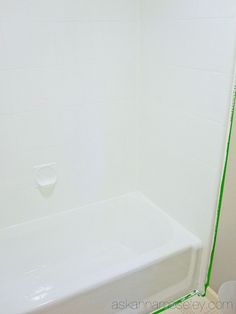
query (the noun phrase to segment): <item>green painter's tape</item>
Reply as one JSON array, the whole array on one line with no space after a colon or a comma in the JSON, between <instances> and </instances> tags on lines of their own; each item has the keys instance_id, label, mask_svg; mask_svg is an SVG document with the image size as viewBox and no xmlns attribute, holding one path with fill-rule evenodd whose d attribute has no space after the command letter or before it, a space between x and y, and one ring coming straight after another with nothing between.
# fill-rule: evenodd
<instances>
[{"instance_id":1,"label":"green painter's tape","mask_svg":"<svg viewBox=\"0 0 236 314\"><path fill-rule=\"evenodd\" d=\"M229 130L226 148L225 155L223 170L220 186L219 193L217 209L215 227L213 241L212 246L209 263L207 277L204 286L204 291L201 291L195 290L186 295L167 305L151 313L152 314L158 314L178 304L183 302L196 295L204 297L206 294L207 289L209 286L212 270L215 251L218 231L221 211L224 191L226 174L227 170L229 155L230 146L232 134L234 114L235 113L236 99L236 86L235 84L233 95L233 99L232 103L230 120L229 125Z\"/></svg>"},{"instance_id":2,"label":"green painter's tape","mask_svg":"<svg viewBox=\"0 0 236 314\"><path fill-rule=\"evenodd\" d=\"M223 198L224 191L225 185L225 181L228 163L230 146L232 135L233 123L235 110L236 100L236 84L234 87L232 106L230 119L230 123L228 136L226 148L225 158L222 177L221 179L220 190L218 200L215 228L213 242L210 258L208 272L205 284L204 291L201 296L206 296L206 291L209 285L211 276L214 257L218 230L221 211Z\"/></svg>"},{"instance_id":3,"label":"green painter's tape","mask_svg":"<svg viewBox=\"0 0 236 314\"><path fill-rule=\"evenodd\" d=\"M169 304L151 313L152 314L157 314L169 309L170 308L179 304L185 301L198 294L198 292L199 291L195 290L189 293L190 294L184 295L184 296Z\"/></svg>"}]
</instances>

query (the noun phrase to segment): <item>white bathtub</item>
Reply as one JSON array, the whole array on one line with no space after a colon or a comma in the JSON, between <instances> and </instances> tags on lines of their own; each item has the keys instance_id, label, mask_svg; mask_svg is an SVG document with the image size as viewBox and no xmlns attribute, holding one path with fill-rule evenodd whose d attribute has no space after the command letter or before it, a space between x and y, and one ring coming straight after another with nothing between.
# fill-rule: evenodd
<instances>
[{"instance_id":1,"label":"white bathtub","mask_svg":"<svg viewBox=\"0 0 236 314\"><path fill-rule=\"evenodd\" d=\"M153 204L139 192L135 192L60 214L1 230L0 235L1 258L0 265L0 305L1 313L8 314L30 313L71 314L80 314L95 313L99 314L124 313L149 313L157 306L156 302L169 301L194 289L197 258L201 249L201 244L199 240ZM138 302L147 300L141 304L129 302Z\"/></svg>"}]
</instances>

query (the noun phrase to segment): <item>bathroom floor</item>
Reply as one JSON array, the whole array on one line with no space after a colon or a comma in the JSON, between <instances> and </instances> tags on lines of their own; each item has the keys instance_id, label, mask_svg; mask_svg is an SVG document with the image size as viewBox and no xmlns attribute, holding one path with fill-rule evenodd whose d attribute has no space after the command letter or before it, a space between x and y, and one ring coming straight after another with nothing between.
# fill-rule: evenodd
<instances>
[{"instance_id":1,"label":"bathroom floor","mask_svg":"<svg viewBox=\"0 0 236 314\"><path fill-rule=\"evenodd\" d=\"M211 300L207 298L206 297L202 298L196 296L180 304L179 304L165 312L167 314L220 314L220 310L218 309L219 303L216 301Z\"/></svg>"}]
</instances>

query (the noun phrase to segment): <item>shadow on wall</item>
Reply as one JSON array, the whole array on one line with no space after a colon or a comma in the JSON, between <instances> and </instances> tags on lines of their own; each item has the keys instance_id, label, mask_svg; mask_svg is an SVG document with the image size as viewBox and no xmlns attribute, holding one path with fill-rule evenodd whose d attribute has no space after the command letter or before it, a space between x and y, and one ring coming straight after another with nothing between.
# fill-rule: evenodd
<instances>
[{"instance_id":1,"label":"shadow on wall","mask_svg":"<svg viewBox=\"0 0 236 314\"><path fill-rule=\"evenodd\" d=\"M220 221L217 241L214 261L210 287L211 286L215 291L218 291L221 285L226 281L236 279L236 252L235 248L236 238L236 158L235 160L236 152L236 116L234 116L234 120L228 166L225 185L224 196L221 212L221 217Z\"/></svg>"}]
</instances>

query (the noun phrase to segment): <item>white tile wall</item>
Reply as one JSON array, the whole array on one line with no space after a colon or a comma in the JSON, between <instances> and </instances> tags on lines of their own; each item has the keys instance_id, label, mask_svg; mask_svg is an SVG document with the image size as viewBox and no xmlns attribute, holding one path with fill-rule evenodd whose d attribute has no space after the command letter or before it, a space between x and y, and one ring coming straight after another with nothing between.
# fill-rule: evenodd
<instances>
[{"instance_id":1,"label":"white tile wall","mask_svg":"<svg viewBox=\"0 0 236 314\"><path fill-rule=\"evenodd\" d=\"M236 5L234 0L57 0L32 1L28 0L0 0L0 145L1 149L0 162L0 226L6 226L71 208L133 190L137 187L137 159L139 155L139 187L159 205L200 237L207 243L215 205L221 164L229 110L233 63L235 48L235 19ZM52 194L48 197L42 196L35 186L33 166L55 161L58 182ZM140 94L141 107L137 107L137 99ZM140 145L137 157L137 139ZM141 81L138 90L136 81ZM137 128L138 112L140 115ZM141 65L140 77L138 70Z\"/></svg>"},{"instance_id":2,"label":"white tile wall","mask_svg":"<svg viewBox=\"0 0 236 314\"><path fill-rule=\"evenodd\" d=\"M141 9L144 14L143 17L146 18L146 17L156 19L156 17L166 19L164 18L177 19L182 18L189 19L200 18L200 19L204 18L235 17L236 4L234 0L224 0L226 1L218 0L208 0L204 1L198 0L161 0L146 0L145 2L142 0L141 3Z\"/></svg>"},{"instance_id":3,"label":"white tile wall","mask_svg":"<svg viewBox=\"0 0 236 314\"><path fill-rule=\"evenodd\" d=\"M150 49L147 56L149 60L155 56L155 60L161 60L162 64L179 66L197 69L207 70L217 72L230 72L232 69L232 65L234 54L234 50L235 38L233 30L235 29L235 19L227 18L181 19L166 19L158 18L156 19L148 19L142 30L145 34L143 37L143 43L144 47L148 47L148 42L152 42L152 49Z\"/></svg>"},{"instance_id":4,"label":"white tile wall","mask_svg":"<svg viewBox=\"0 0 236 314\"><path fill-rule=\"evenodd\" d=\"M202 164L209 164L214 168L218 169L221 162L222 148L225 142L225 134L226 130L225 126L215 122L195 115L191 113L181 111L179 106L169 106L164 103L150 102L148 105L148 111L142 115L142 125L145 126L145 133L142 133L141 137L143 138L144 145L151 145L153 152L156 148L160 151L164 150L174 156L189 160L194 160ZM156 137L154 142L154 136Z\"/></svg>"},{"instance_id":5,"label":"white tile wall","mask_svg":"<svg viewBox=\"0 0 236 314\"><path fill-rule=\"evenodd\" d=\"M63 0L43 0L39 1L23 0L1 0L0 5L0 17L5 18L14 17L12 18L19 17L29 19L38 19L69 20L67 19L80 20L136 20L138 11L137 2L136 0L98 0L91 0L87 1L83 0L71 0L67 1Z\"/></svg>"},{"instance_id":6,"label":"white tile wall","mask_svg":"<svg viewBox=\"0 0 236 314\"><path fill-rule=\"evenodd\" d=\"M212 229L208 226L214 226L214 218L221 174L231 102L232 82L235 57L236 5L235 1L213 0L206 1L184 0L141 0L141 80L142 92L140 128L140 168L139 185L152 199L180 222L202 239L204 248L209 248ZM204 268L206 270L208 255L207 249L203 252ZM206 274L203 270L201 286Z\"/></svg>"},{"instance_id":7,"label":"white tile wall","mask_svg":"<svg viewBox=\"0 0 236 314\"><path fill-rule=\"evenodd\" d=\"M91 0L87 1L63 0L56 1L0 0L0 144L1 148L0 161L0 226L5 226L36 218L63 210L74 208L87 203L125 193L133 189L136 177L136 118L135 109L136 105L137 59L138 32L137 21L138 4L136 0ZM55 162L58 181L52 194L46 198L36 187L33 166Z\"/></svg>"},{"instance_id":8,"label":"white tile wall","mask_svg":"<svg viewBox=\"0 0 236 314\"><path fill-rule=\"evenodd\" d=\"M157 61L153 66L150 61L143 71L143 76L149 78L143 81L143 85L146 91L146 96L149 102L157 101L169 105L167 106L174 109L181 108L183 112L185 112L217 122L225 124L228 116L228 106L224 105L228 103L228 87L231 83L231 76L215 72L189 68L190 67L170 66L161 64Z\"/></svg>"}]
</instances>

